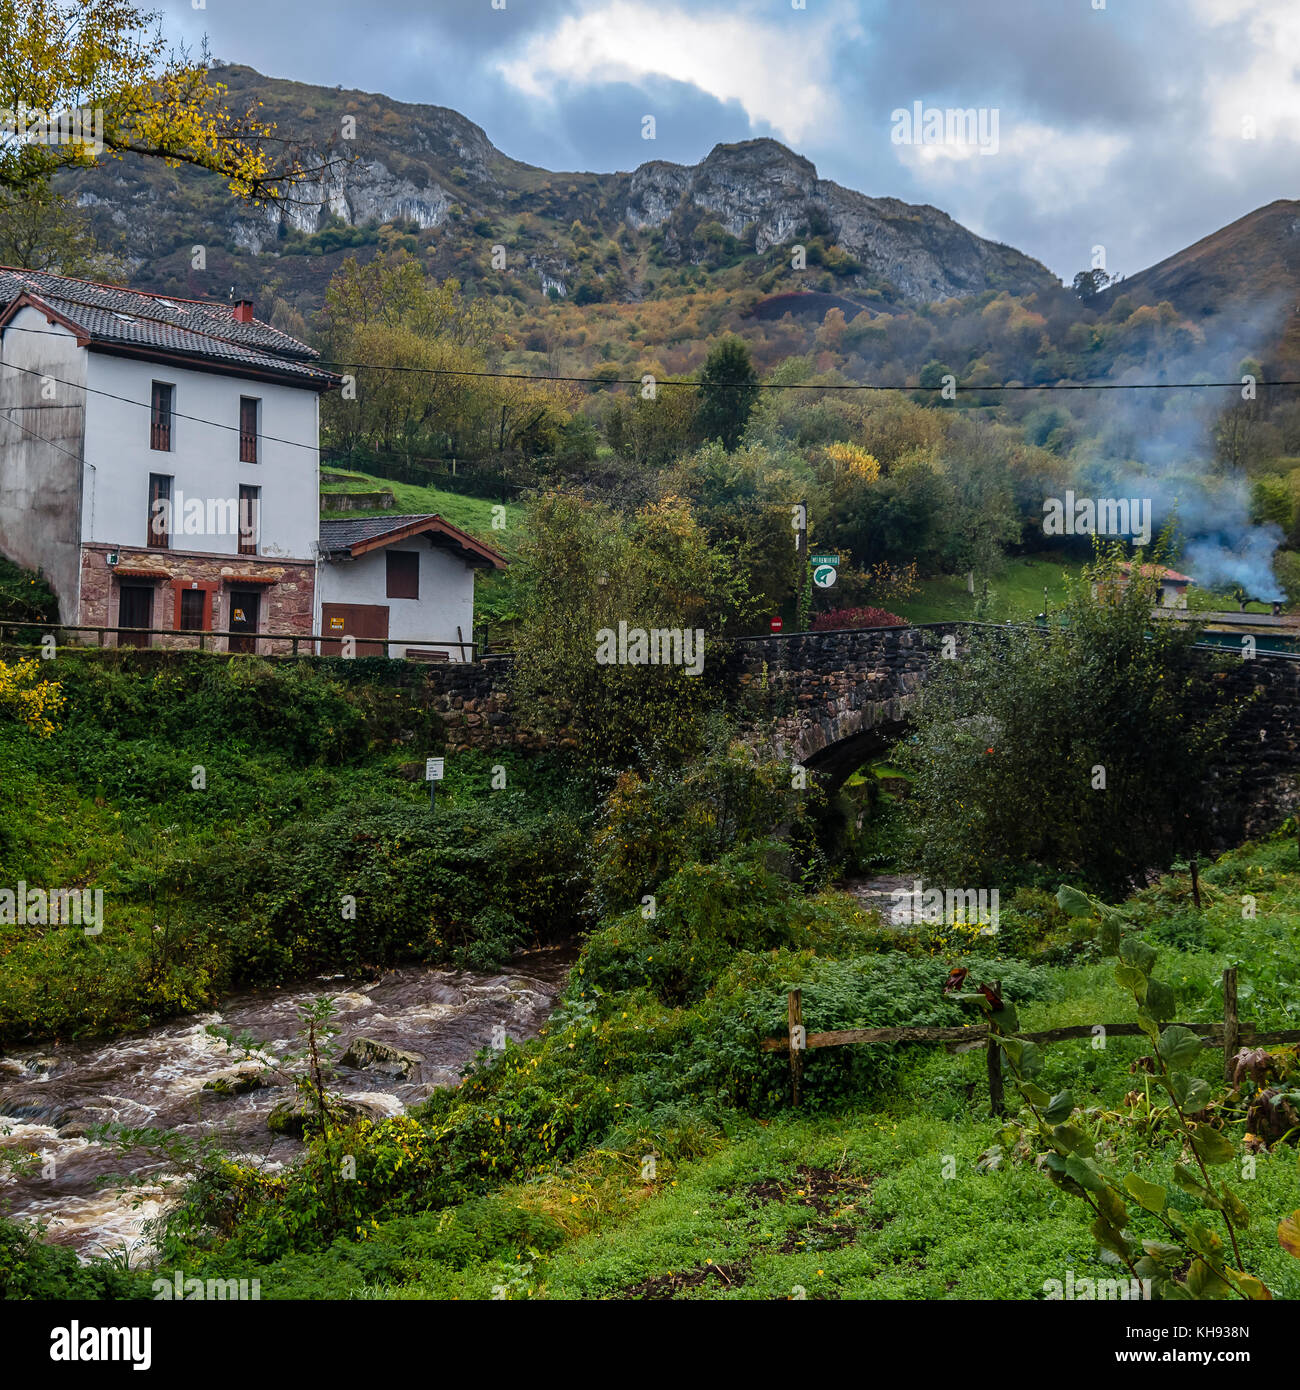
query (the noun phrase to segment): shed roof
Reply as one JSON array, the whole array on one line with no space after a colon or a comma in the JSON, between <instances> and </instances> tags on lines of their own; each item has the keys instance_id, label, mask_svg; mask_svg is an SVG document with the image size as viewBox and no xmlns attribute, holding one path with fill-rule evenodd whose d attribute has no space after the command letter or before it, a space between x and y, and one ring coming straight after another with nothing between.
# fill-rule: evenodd
<instances>
[{"instance_id":1,"label":"shed roof","mask_svg":"<svg viewBox=\"0 0 1300 1390\"><path fill-rule=\"evenodd\" d=\"M356 558L372 550L426 534L435 543L457 549L470 565L503 569L509 564L503 555L435 514L417 514L334 520L321 520L320 525L320 549L326 559Z\"/></svg>"}]
</instances>

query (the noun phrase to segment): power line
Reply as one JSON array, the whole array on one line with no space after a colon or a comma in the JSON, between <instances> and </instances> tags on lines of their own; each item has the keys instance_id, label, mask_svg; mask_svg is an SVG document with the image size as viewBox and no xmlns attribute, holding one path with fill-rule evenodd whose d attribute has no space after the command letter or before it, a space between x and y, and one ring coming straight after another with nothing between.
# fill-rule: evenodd
<instances>
[{"instance_id":1,"label":"power line","mask_svg":"<svg viewBox=\"0 0 1300 1390\"><path fill-rule=\"evenodd\" d=\"M71 382L31 368L23 367L13 363L2 364L13 370L40 377L44 381L49 381L88 393L103 396L109 399L147 409L152 411L152 402L140 401L98 388L93 388L77 382ZM239 426L211 420L172 410L172 415L178 418L241 434ZM296 447L319 450L318 446L267 434L259 434L260 439ZM51 408L75 408L68 406L60 407L56 406ZM23 331L41 331L37 330L18 330Z\"/></svg>"},{"instance_id":2,"label":"power line","mask_svg":"<svg viewBox=\"0 0 1300 1390\"><path fill-rule=\"evenodd\" d=\"M946 390L963 393L1061 391L1205 390L1242 388L1242 379L1210 382L1123 382L954 384L950 386L909 383L894 385L875 383L801 383L733 381L710 383L719 387L780 391L942 392ZM316 358L308 365L359 370L394 372L439 377L510 380L538 383L577 384L605 387L620 385L644 387L644 378L614 378L463 369L431 368L394 364L353 362ZM689 379L654 378L654 387L700 388L701 382ZM1300 387L1300 379L1256 380L1256 388ZM8 325L4 330L48 336L66 337L53 330L39 330ZM238 428L218 424L217 428Z\"/></svg>"}]
</instances>

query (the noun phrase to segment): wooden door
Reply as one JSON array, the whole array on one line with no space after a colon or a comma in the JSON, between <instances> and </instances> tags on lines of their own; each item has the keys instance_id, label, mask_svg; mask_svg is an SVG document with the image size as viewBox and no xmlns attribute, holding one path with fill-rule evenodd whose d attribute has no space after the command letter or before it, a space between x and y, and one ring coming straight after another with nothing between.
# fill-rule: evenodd
<instances>
[{"instance_id":1,"label":"wooden door","mask_svg":"<svg viewBox=\"0 0 1300 1390\"><path fill-rule=\"evenodd\" d=\"M387 605L376 605L325 603L322 607L322 637L337 633L340 638L333 640L323 640L320 645L322 655L337 656L342 652L341 638L347 635L357 640L355 656L386 656L389 650L382 642L361 640L387 638L389 634L389 609Z\"/></svg>"},{"instance_id":2,"label":"wooden door","mask_svg":"<svg viewBox=\"0 0 1300 1390\"><path fill-rule=\"evenodd\" d=\"M118 621L119 627L148 629L152 626L154 592L152 585L121 583L119 593L119 610ZM151 645L151 636L146 632L136 634L118 633L118 646L147 647Z\"/></svg>"},{"instance_id":3,"label":"wooden door","mask_svg":"<svg viewBox=\"0 0 1300 1390\"><path fill-rule=\"evenodd\" d=\"M236 653L253 654L256 650L256 634L259 629L260 603L260 591L232 589L230 593L230 606L231 612L229 629L233 635L229 638L229 651Z\"/></svg>"}]
</instances>

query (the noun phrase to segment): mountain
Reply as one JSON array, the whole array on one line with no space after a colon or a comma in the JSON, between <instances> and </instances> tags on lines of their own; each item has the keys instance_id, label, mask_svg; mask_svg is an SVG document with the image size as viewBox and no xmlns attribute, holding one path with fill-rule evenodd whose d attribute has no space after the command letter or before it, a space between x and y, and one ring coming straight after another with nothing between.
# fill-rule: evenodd
<instances>
[{"instance_id":1,"label":"mountain","mask_svg":"<svg viewBox=\"0 0 1300 1390\"><path fill-rule=\"evenodd\" d=\"M310 149L309 167L335 161L322 176L296 186L285 208L256 210L236 204L216 177L130 157L108 161L67 181L103 239L127 259L132 282L144 288L197 295L227 292L228 285L275 292L304 313L318 306L330 276L346 255L393 239L424 259L430 270L525 300L574 295L586 300L635 301L717 274L767 290L807 289L844 296L856 304L885 307L1004 289L1022 295L1060 283L1044 266L1014 249L980 238L935 208L862 195L819 177L812 163L770 139L718 146L696 166L649 161L630 173L553 173L515 161L496 148L481 128L448 108L397 102L383 96L266 78L246 66L222 66L213 75L228 86L231 107L257 102L281 135ZM808 268L795 279L789 263L795 245L805 245ZM205 247L206 269L192 269L195 246ZM504 247L505 268L492 265L495 246Z\"/></svg>"},{"instance_id":2,"label":"mountain","mask_svg":"<svg viewBox=\"0 0 1300 1390\"><path fill-rule=\"evenodd\" d=\"M1286 361L1300 362L1300 200L1277 200L1248 214L1160 262L1109 287L1098 299L1099 305L1112 305L1125 296L1137 304L1154 304L1165 300L1210 332L1209 320L1217 318L1225 325L1246 329L1246 339L1260 349L1279 350Z\"/></svg>"}]
</instances>

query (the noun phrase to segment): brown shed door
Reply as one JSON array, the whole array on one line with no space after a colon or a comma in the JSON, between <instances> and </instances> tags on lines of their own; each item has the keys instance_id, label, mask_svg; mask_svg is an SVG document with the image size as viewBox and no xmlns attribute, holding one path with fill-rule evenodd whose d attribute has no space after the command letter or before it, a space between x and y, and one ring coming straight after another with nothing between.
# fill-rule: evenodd
<instances>
[{"instance_id":1,"label":"brown shed door","mask_svg":"<svg viewBox=\"0 0 1300 1390\"><path fill-rule=\"evenodd\" d=\"M341 637L350 636L357 640L355 656L385 656L389 649L380 642L362 640L387 638L389 634L389 609L387 605L371 605L324 603L322 607L322 636L327 639L337 633L336 639L321 641L321 655L341 656Z\"/></svg>"}]
</instances>

